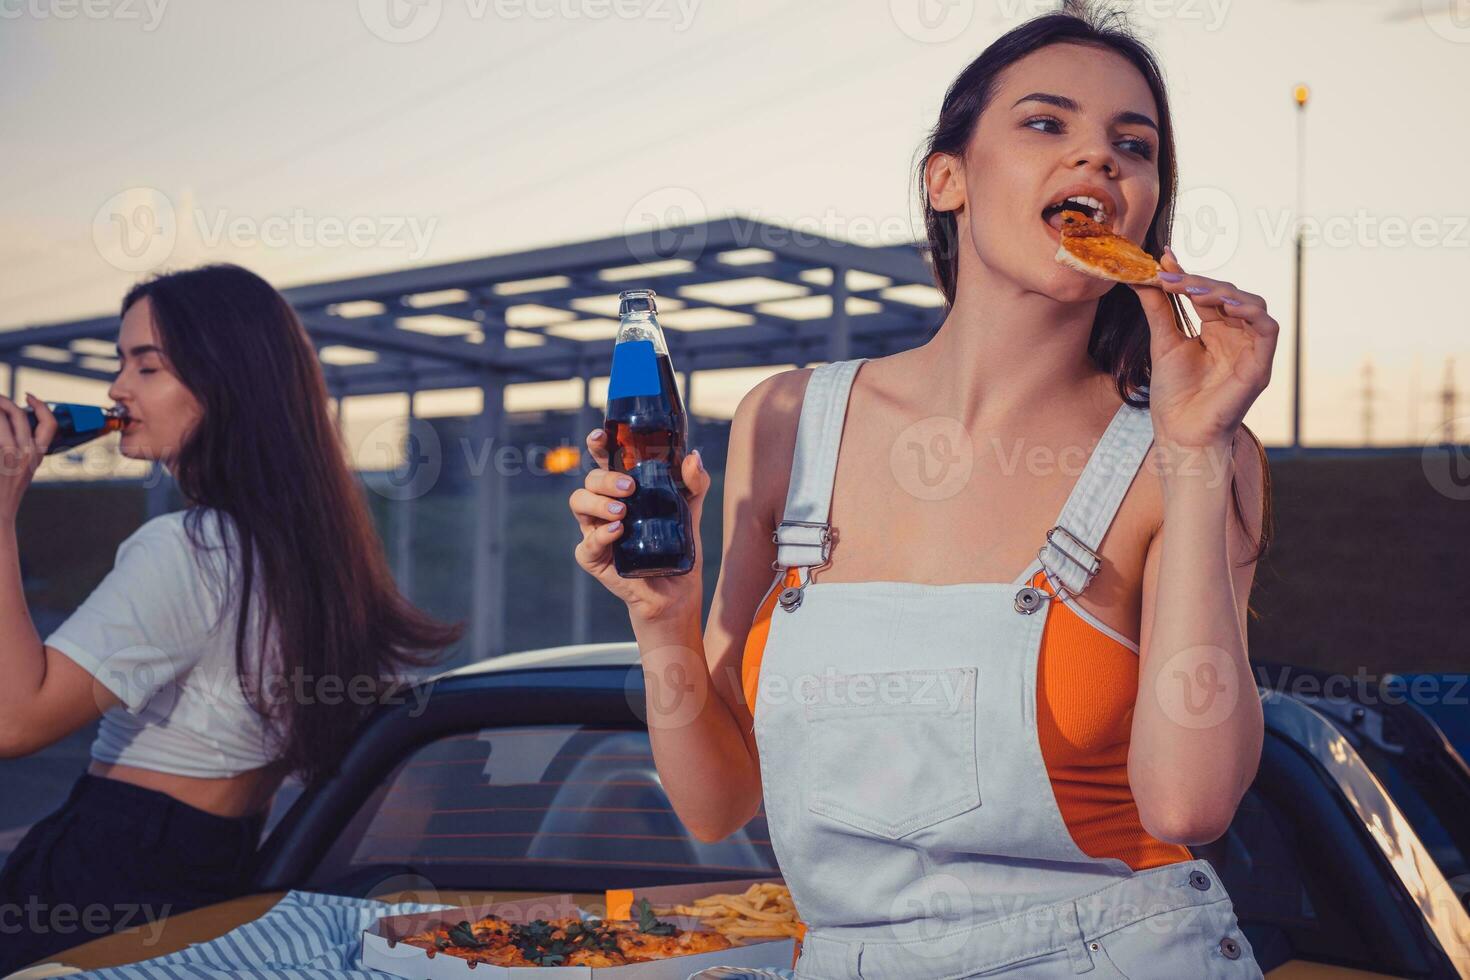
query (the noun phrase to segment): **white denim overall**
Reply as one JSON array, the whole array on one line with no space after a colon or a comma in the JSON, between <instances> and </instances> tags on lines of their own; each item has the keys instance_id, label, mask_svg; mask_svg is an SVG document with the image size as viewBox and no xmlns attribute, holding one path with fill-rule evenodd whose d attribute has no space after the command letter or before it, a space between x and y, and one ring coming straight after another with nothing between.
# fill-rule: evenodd
<instances>
[{"instance_id":1,"label":"white denim overall","mask_svg":"<svg viewBox=\"0 0 1470 980\"><path fill-rule=\"evenodd\" d=\"M1078 849L1060 814L1039 747L1036 702L1038 650L1050 604L1081 592L1099 567L1096 550L1153 439L1149 411L1123 405L1105 432L1033 564L1013 582L930 585L910 582L808 583L809 569L825 564L830 552L829 507L850 387L864 357L821 365L810 378L802 411L784 519L776 532L778 584L790 566L800 568L801 587L784 588L771 614L754 713L770 839L807 931L795 975L805 978L1089 977L1176 980L1262 977L1214 867L1201 858L1134 872L1119 858L1092 858ZM1027 584L1043 567L1060 600Z\"/></svg>"}]
</instances>

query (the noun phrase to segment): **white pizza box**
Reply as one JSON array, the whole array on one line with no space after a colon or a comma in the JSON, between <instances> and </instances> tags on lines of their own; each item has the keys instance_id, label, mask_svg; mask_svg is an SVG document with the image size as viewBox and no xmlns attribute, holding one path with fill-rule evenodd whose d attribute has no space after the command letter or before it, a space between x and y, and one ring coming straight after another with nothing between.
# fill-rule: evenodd
<instances>
[{"instance_id":1,"label":"white pizza box","mask_svg":"<svg viewBox=\"0 0 1470 980\"><path fill-rule=\"evenodd\" d=\"M514 902L456 908L416 914L382 917L364 931L362 938L362 965L412 980L445 980L449 978L479 980L549 978L602 978L606 980L684 980L694 973L714 966L763 967L789 967L794 959L794 939L749 939L732 948L616 967L501 967L441 954L396 941L402 937L442 925L475 920L493 914L517 924L581 914L570 894ZM749 885L750 882L724 883L639 890L639 897L672 904ZM669 916L661 918L687 930L702 928L698 918Z\"/></svg>"},{"instance_id":2,"label":"white pizza box","mask_svg":"<svg viewBox=\"0 0 1470 980\"><path fill-rule=\"evenodd\" d=\"M626 889L608 889L605 893L605 907L599 913L610 919L628 918L634 901L645 899L655 906L687 905L713 894L741 894L755 884L786 884L780 876L690 884ZM781 938L764 941L751 937L745 942L759 942L762 948L783 956L782 962L732 962L728 965L790 969L794 967L800 947L800 939ZM664 916L664 920L676 922L682 927L687 918L679 916Z\"/></svg>"}]
</instances>

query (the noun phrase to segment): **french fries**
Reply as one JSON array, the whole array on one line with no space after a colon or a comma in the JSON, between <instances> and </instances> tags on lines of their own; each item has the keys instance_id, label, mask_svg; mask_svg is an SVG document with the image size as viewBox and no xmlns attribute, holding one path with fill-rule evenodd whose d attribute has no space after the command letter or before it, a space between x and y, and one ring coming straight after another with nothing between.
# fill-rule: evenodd
<instances>
[{"instance_id":1,"label":"french fries","mask_svg":"<svg viewBox=\"0 0 1470 980\"><path fill-rule=\"evenodd\" d=\"M743 893L716 894L697 899L691 903L653 907L654 915L679 915L700 918L703 925L729 937L752 937L765 938L787 936L800 938L806 929L798 918L787 887L772 883L755 883Z\"/></svg>"}]
</instances>

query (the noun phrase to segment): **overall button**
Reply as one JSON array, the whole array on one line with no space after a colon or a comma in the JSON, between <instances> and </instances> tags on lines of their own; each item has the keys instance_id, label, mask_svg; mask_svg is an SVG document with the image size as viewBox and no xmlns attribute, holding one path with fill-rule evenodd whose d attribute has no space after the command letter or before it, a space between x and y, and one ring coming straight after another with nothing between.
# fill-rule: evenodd
<instances>
[{"instance_id":1,"label":"overall button","mask_svg":"<svg viewBox=\"0 0 1470 980\"><path fill-rule=\"evenodd\" d=\"M1235 940L1229 937L1225 937L1220 942L1219 947L1221 952L1227 959L1234 960L1238 959L1241 954L1241 947Z\"/></svg>"},{"instance_id":2,"label":"overall button","mask_svg":"<svg viewBox=\"0 0 1470 980\"><path fill-rule=\"evenodd\" d=\"M1028 586L1022 588L1015 594L1014 607L1017 612L1028 615L1034 612L1040 606L1043 596L1041 591L1033 587Z\"/></svg>"},{"instance_id":3,"label":"overall button","mask_svg":"<svg viewBox=\"0 0 1470 980\"><path fill-rule=\"evenodd\" d=\"M795 587L788 587L783 589L779 596L779 603L786 611L791 611L800 605L803 597L802 589Z\"/></svg>"},{"instance_id":4,"label":"overall button","mask_svg":"<svg viewBox=\"0 0 1470 980\"><path fill-rule=\"evenodd\" d=\"M1189 880L1191 885L1197 889L1203 891L1209 888L1211 883L1209 877L1201 871L1196 870L1191 872Z\"/></svg>"}]
</instances>

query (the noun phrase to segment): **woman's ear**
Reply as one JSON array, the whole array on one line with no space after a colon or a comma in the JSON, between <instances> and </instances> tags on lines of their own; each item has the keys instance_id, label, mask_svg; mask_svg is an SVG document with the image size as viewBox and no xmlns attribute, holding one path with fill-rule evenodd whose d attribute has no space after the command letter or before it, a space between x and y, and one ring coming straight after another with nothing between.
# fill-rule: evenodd
<instances>
[{"instance_id":1,"label":"woman's ear","mask_svg":"<svg viewBox=\"0 0 1470 980\"><path fill-rule=\"evenodd\" d=\"M962 161L952 154L935 151L925 163L925 181L930 204L936 211L945 212L956 210L966 203Z\"/></svg>"}]
</instances>

